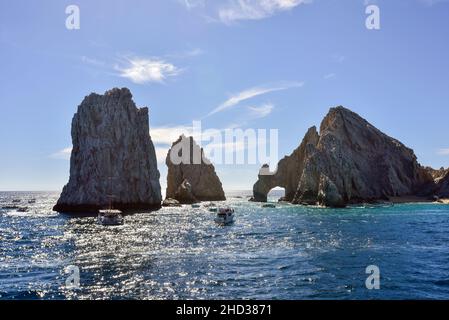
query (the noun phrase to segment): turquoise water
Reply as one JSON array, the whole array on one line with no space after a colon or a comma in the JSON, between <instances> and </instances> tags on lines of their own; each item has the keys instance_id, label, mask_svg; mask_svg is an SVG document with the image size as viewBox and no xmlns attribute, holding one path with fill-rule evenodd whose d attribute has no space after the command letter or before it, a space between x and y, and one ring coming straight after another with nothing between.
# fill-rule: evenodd
<instances>
[{"instance_id":1,"label":"turquoise water","mask_svg":"<svg viewBox=\"0 0 449 320\"><path fill-rule=\"evenodd\" d=\"M23 199L21 205L29 206L29 212L21 213L14 210L0 210L0 299L252 299L449 299L449 205L423 204L409 204L381 207L355 207L337 210L297 206L285 204L272 208L261 208L260 204L248 202L245 196L229 198L226 203L236 208L236 220L233 226L219 227L213 222L214 214L202 208L164 208L157 212L125 216L125 225L117 227L104 227L97 225L95 217L72 217L55 213L50 210L58 197L58 193L0 193L0 207L17 198ZM368 290L365 286L366 274L365 269L370 264L380 268L380 290ZM70 265L77 265L80 270L80 289L70 289L65 286L67 275L63 269ZM26 204L28 198L36 198L36 204Z\"/></svg>"}]
</instances>

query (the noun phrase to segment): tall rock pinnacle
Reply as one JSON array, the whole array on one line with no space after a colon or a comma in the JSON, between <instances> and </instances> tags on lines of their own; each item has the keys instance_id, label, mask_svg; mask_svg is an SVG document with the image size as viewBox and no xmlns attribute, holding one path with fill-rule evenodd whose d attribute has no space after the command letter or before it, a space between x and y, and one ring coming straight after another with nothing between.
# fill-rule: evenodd
<instances>
[{"instance_id":1,"label":"tall rock pinnacle","mask_svg":"<svg viewBox=\"0 0 449 320\"><path fill-rule=\"evenodd\" d=\"M124 210L148 210L160 208L162 198L154 146L149 135L149 125L148 108L137 108L132 99L132 95L127 88L115 88L102 95L93 93L86 97L78 107L77 113L73 116L71 133L73 146L70 163L70 178L54 208L57 212L94 212L107 207L110 199L109 195L113 197L114 208Z\"/></svg>"}]
</instances>

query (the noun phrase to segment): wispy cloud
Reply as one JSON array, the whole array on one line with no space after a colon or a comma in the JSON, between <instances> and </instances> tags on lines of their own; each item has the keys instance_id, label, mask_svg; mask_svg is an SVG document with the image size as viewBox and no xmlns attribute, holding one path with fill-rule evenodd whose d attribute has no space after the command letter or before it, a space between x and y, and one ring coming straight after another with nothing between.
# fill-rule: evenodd
<instances>
[{"instance_id":1,"label":"wispy cloud","mask_svg":"<svg viewBox=\"0 0 449 320\"><path fill-rule=\"evenodd\" d=\"M181 71L178 67L160 58L145 58L133 57L131 58L125 58L125 66L116 65L115 68L119 73L120 76L128 79L137 84L142 84L154 82L159 83L163 83L167 78L177 76Z\"/></svg>"},{"instance_id":2,"label":"wispy cloud","mask_svg":"<svg viewBox=\"0 0 449 320\"><path fill-rule=\"evenodd\" d=\"M420 0L418 1L428 6L432 6L437 4L440 3L448 2L449 0Z\"/></svg>"},{"instance_id":3,"label":"wispy cloud","mask_svg":"<svg viewBox=\"0 0 449 320\"><path fill-rule=\"evenodd\" d=\"M334 73L330 73L325 75L322 77L326 80L329 80L335 78L336 76L336 74Z\"/></svg>"},{"instance_id":4,"label":"wispy cloud","mask_svg":"<svg viewBox=\"0 0 449 320\"><path fill-rule=\"evenodd\" d=\"M191 10L198 9L203 12L202 16L210 22L221 22L227 24L232 24L233 22L245 20L258 20L270 17L282 12L289 11L300 5L312 2L314 0L225 0L220 2L207 0L179 0L187 9Z\"/></svg>"},{"instance_id":5,"label":"wispy cloud","mask_svg":"<svg viewBox=\"0 0 449 320\"><path fill-rule=\"evenodd\" d=\"M191 9L199 7L204 7L206 4L206 0L178 0L183 4L189 9Z\"/></svg>"},{"instance_id":6,"label":"wispy cloud","mask_svg":"<svg viewBox=\"0 0 449 320\"><path fill-rule=\"evenodd\" d=\"M449 155L449 148L441 148L443 149L439 149L437 152L437 154L442 155Z\"/></svg>"},{"instance_id":7,"label":"wispy cloud","mask_svg":"<svg viewBox=\"0 0 449 320\"><path fill-rule=\"evenodd\" d=\"M251 106L247 108L250 110L250 117L254 119L259 118L263 118L269 115L273 111L274 107L274 105L270 103L268 103L258 107Z\"/></svg>"},{"instance_id":8,"label":"wispy cloud","mask_svg":"<svg viewBox=\"0 0 449 320\"><path fill-rule=\"evenodd\" d=\"M103 61L97 60L99 59L91 58L86 56L82 56L81 59L81 60L83 63L99 67L105 67L106 65L107 64Z\"/></svg>"},{"instance_id":9,"label":"wispy cloud","mask_svg":"<svg viewBox=\"0 0 449 320\"><path fill-rule=\"evenodd\" d=\"M170 145L178 139L180 135L193 136L193 129L192 125L188 126L189 125L177 125L175 126L169 126L155 127L150 129L151 138L154 144L159 145Z\"/></svg>"},{"instance_id":10,"label":"wispy cloud","mask_svg":"<svg viewBox=\"0 0 449 320\"><path fill-rule=\"evenodd\" d=\"M168 54L164 56L165 58L176 59L181 59L197 57L202 55L205 54L204 50L200 48L195 48L181 52L173 53Z\"/></svg>"},{"instance_id":11,"label":"wispy cloud","mask_svg":"<svg viewBox=\"0 0 449 320\"><path fill-rule=\"evenodd\" d=\"M82 63L90 66L107 73L113 76L117 76L126 78L137 84L158 83L164 83L167 79L176 77L183 72L186 68L181 68L176 65L179 61L199 56L205 53L201 48L193 48L186 50L158 56L144 57L131 54L125 55L117 54L113 59L112 57L101 59L95 57L83 56L79 57ZM172 62L174 59L175 63Z\"/></svg>"},{"instance_id":12,"label":"wispy cloud","mask_svg":"<svg viewBox=\"0 0 449 320\"><path fill-rule=\"evenodd\" d=\"M226 5L219 9L218 14L221 21L225 23L229 23L240 20L258 20L270 17L280 12L291 10L301 4L312 2L309 0L230 0Z\"/></svg>"},{"instance_id":13,"label":"wispy cloud","mask_svg":"<svg viewBox=\"0 0 449 320\"><path fill-rule=\"evenodd\" d=\"M332 60L334 60L336 62L341 64L342 63L346 60L346 57L343 55L336 53L332 55Z\"/></svg>"},{"instance_id":14,"label":"wispy cloud","mask_svg":"<svg viewBox=\"0 0 449 320\"><path fill-rule=\"evenodd\" d=\"M206 116L209 116L221 112L230 108L237 105L243 101L262 95L273 92L285 90L296 87L301 87L305 84L302 82L292 82L288 83L282 83L277 85L271 86L266 86L254 87L240 92L232 96L213 110Z\"/></svg>"},{"instance_id":15,"label":"wispy cloud","mask_svg":"<svg viewBox=\"0 0 449 320\"><path fill-rule=\"evenodd\" d=\"M68 147L54 153L50 155L50 158L56 159L69 160L71 155L72 147Z\"/></svg>"}]
</instances>

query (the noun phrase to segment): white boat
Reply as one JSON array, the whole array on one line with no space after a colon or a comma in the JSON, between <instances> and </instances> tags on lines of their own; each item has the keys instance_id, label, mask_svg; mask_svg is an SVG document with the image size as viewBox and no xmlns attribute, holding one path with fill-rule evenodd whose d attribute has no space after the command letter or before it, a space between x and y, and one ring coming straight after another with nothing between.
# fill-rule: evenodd
<instances>
[{"instance_id":1,"label":"white boat","mask_svg":"<svg viewBox=\"0 0 449 320\"><path fill-rule=\"evenodd\" d=\"M100 210L98 215L97 222L102 225L109 226L117 225L121 225L124 223L124 219L121 210L116 210L109 209L105 210Z\"/></svg>"},{"instance_id":2,"label":"white boat","mask_svg":"<svg viewBox=\"0 0 449 320\"><path fill-rule=\"evenodd\" d=\"M217 224L224 225L228 225L234 222L234 209L227 207L225 208L219 208L218 211L217 215L214 220Z\"/></svg>"},{"instance_id":3,"label":"white boat","mask_svg":"<svg viewBox=\"0 0 449 320\"><path fill-rule=\"evenodd\" d=\"M114 179L113 175L108 177L109 180L108 193L107 197L109 198L109 204L108 209L99 211L97 219L97 223L106 226L111 226L120 225L124 224L124 218L121 211L113 208L113 198L115 198L115 194L112 194L113 186L112 180ZM109 158L109 163L111 163L111 161Z\"/></svg>"}]
</instances>

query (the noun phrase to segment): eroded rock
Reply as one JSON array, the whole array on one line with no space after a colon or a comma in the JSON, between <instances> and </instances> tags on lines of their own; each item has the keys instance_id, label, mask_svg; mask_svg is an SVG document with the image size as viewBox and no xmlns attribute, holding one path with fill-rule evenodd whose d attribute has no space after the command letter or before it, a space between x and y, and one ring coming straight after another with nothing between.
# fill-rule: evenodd
<instances>
[{"instance_id":1,"label":"eroded rock","mask_svg":"<svg viewBox=\"0 0 449 320\"><path fill-rule=\"evenodd\" d=\"M192 137L185 137L183 134L172 146L167 155L166 164L168 168L166 197L175 199L183 203L191 203L199 201L221 201L226 199L221 183L216 173L213 165L204 156L203 149L196 144Z\"/></svg>"},{"instance_id":2,"label":"eroded rock","mask_svg":"<svg viewBox=\"0 0 449 320\"><path fill-rule=\"evenodd\" d=\"M170 198L166 198L162 203L162 206L165 207L180 207L181 205L179 201L175 199Z\"/></svg>"},{"instance_id":3,"label":"eroded rock","mask_svg":"<svg viewBox=\"0 0 449 320\"><path fill-rule=\"evenodd\" d=\"M418 163L414 152L395 139L386 135L355 113L343 107L331 108L321 124L319 135L314 127L310 128L300 146L290 156L286 157L279 162L277 172L271 175L259 175L259 179L253 187L254 198L259 201L266 201L266 195L270 189L276 186L280 186L286 188L286 198L293 203L310 204L321 204L338 207L351 203L381 200L386 200L390 197L418 194L427 188L431 188L434 184L431 174Z\"/></svg>"},{"instance_id":4,"label":"eroded rock","mask_svg":"<svg viewBox=\"0 0 449 320\"><path fill-rule=\"evenodd\" d=\"M160 208L162 199L155 150L149 134L149 125L148 108L137 108L128 89L121 89L115 88L102 95L93 93L84 98L72 120L72 142L73 146L70 163L70 178L54 208L57 212L96 212L100 209L107 208L109 203L108 195L112 195L114 208L122 210L150 210Z\"/></svg>"}]
</instances>

